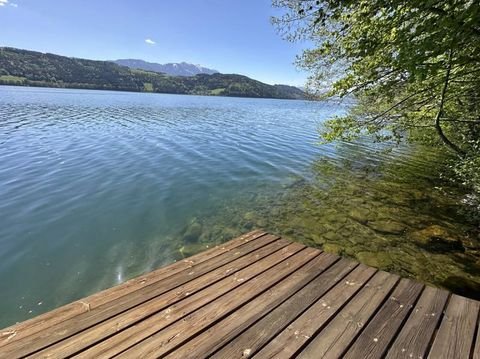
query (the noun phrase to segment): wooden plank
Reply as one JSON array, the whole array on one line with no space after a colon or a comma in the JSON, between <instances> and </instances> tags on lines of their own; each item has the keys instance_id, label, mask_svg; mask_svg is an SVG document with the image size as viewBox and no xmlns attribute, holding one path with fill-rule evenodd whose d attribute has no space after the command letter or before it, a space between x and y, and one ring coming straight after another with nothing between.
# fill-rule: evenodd
<instances>
[{"instance_id":1,"label":"wooden plank","mask_svg":"<svg viewBox=\"0 0 480 359\"><path fill-rule=\"evenodd\" d=\"M421 284L373 269L348 260L256 231L221 246L101 292L30 320L0 331L0 357L12 358L30 355L34 357L142 357L195 358L199 357L230 358L256 357L261 358L319 357L324 358L426 358L467 358L480 359L480 302L454 295L440 289L426 288Z\"/></svg>"},{"instance_id":2,"label":"wooden plank","mask_svg":"<svg viewBox=\"0 0 480 359\"><path fill-rule=\"evenodd\" d=\"M130 280L120 285L96 293L90 296L66 305L26 321L11 326L0 331L0 347L16 341L64 321L86 312L94 308L146 286L152 283L166 278L188 268L222 254L230 251L244 244L254 240L266 234L266 232L260 230L256 230L238 237L220 246L215 247L183 260L161 268Z\"/></svg>"},{"instance_id":3,"label":"wooden plank","mask_svg":"<svg viewBox=\"0 0 480 359\"><path fill-rule=\"evenodd\" d=\"M287 247L265 258L252 263L252 265L220 281L208 288L208 291L202 291L196 294L189 296L178 303L170 305L161 312L148 318L137 324L130 327L86 350L80 353L75 357L81 358L112 357L129 348L173 323L223 295L235 289L251 279L275 266L305 248L306 247L298 243L293 243Z\"/></svg>"},{"instance_id":4,"label":"wooden plank","mask_svg":"<svg viewBox=\"0 0 480 359\"><path fill-rule=\"evenodd\" d=\"M222 266L210 272L164 294L118 315L64 340L37 353L34 355L56 357L65 357L76 353L142 320L182 300L182 299L192 295L228 276L234 275L240 270L263 258L268 256L283 248L288 246L290 242L280 239L269 244L259 249ZM220 291L215 290L216 294Z\"/></svg>"},{"instance_id":5,"label":"wooden plank","mask_svg":"<svg viewBox=\"0 0 480 359\"><path fill-rule=\"evenodd\" d=\"M419 300L413 309L407 321L401 330L388 352L386 358L390 359L413 358L426 358L428 347L432 340L436 328L440 320L449 295L447 291L431 287L426 287L421 295Z\"/></svg>"},{"instance_id":6,"label":"wooden plank","mask_svg":"<svg viewBox=\"0 0 480 359\"><path fill-rule=\"evenodd\" d=\"M480 311L479 314L477 321L477 333L476 340L472 356L473 359L480 359Z\"/></svg>"},{"instance_id":7,"label":"wooden plank","mask_svg":"<svg viewBox=\"0 0 480 359\"><path fill-rule=\"evenodd\" d=\"M479 302L452 294L448 304L443 318L437 333L428 357L433 359L454 358L469 358L472 349L480 304Z\"/></svg>"},{"instance_id":8,"label":"wooden plank","mask_svg":"<svg viewBox=\"0 0 480 359\"><path fill-rule=\"evenodd\" d=\"M254 351L250 354L257 358L284 359L290 358L294 356L296 352L328 322L365 284L375 274L376 269L360 264L339 283L286 328L273 339L255 355Z\"/></svg>"},{"instance_id":9,"label":"wooden plank","mask_svg":"<svg viewBox=\"0 0 480 359\"><path fill-rule=\"evenodd\" d=\"M264 293L242 307L207 330L185 344L165 358L179 358L208 357L218 349L227 344L227 351L213 356L222 358L243 357L247 348L252 352L253 345L252 340L267 341L266 337L269 330L280 330L303 311L305 307L313 302L355 267L357 263L345 259L338 262L339 257L331 254L325 254L316 258L308 264L318 270L317 277L295 293L296 289L304 283L295 278L296 273L285 279L271 290L276 289L281 285L286 289L275 293L276 298L269 292ZM247 336L243 338L248 346L244 347L242 342L236 344L240 347L235 348L235 342L230 341L262 317L264 317L260 323L261 327L254 325L246 332ZM288 296L293 292L293 296Z\"/></svg>"},{"instance_id":10,"label":"wooden plank","mask_svg":"<svg viewBox=\"0 0 480 359\"><path fill-rule=\"evenodd\" d=\"M334 318L320 333L316 335L303 351L299 354L298 358L337 358L341 357L350 344L368 321L377 311L398 281L398 276L381 271L377 273L347 305Z\"/></svg>"},{"instance_id":11,"label":"wooden plank","mask_svg":"<svg viewBox=\"0 0 480 359\"><path fill-rule=\"evenodd\" d=\"M195 352L203 356L209 356L219 347L224 344L223 348L213 354L212 358L239 358L252 356L260 348L321 297L331 288L356 267L359 263L346 259L342 259L333 265L300 290L253 325L248 327L258 315L249 320L246 316L247 306L244 307L195 338L179 350L172 353L181 356L189 347L196 348ZM265 313L260 305L257 305L257 310L261 310ZM255 306L255 300L248 304ZM247 326L247 330L241 333Z\"/></svg>"},{"instance_id":12,"label":"wooden plank","mask_svg":"<svg viewBox=\"0 0 480 359\"><path fill-rule=\"evenodd\" d=\"M408 315L415 304L423 289L423 284L407 279L402 279L399 283L388 300L387 300L374 317L363 330L354 343L344 356L345 359L366 358L382 358L384 355L389 345L393 340L398 330Z\"/></svg>"},{"instance_id":13,"label":"wooden plank","mask_svg":"<svg viewBox=\"0 0 480 359\"><path fill-rule=\"evenodd\" d=\"M227 315L255 297L281 281L292 273L305 273L299 269L308 263L314 258L319 255L319 251L311 248L307 248L292 257L240 286L234 291L228 293L221 297L217 300L203 307L179 321L119 355L119 357L157 357L165 354L183 343L213 323Z\"/></svg>"},{"instance_id":14,"label":"wooden plank","mask_svg":"<svg viewBox=\"0 0 480 359\"><path fill-rule=\"evenodd\" d=\"M35 333L26 337L21 340L7 344L1 348L2 352L9 356L17 355L22 356L35 352L94 325L164 293L204 274L268 244L278 239L276 236L266 235L242 245L228 252L223 253L208 260L194 265L162 280L147 285L135 291L122 296L114 300L109 301L75 317L52 326L47 330Z\"/></svg>"}]
</instances>

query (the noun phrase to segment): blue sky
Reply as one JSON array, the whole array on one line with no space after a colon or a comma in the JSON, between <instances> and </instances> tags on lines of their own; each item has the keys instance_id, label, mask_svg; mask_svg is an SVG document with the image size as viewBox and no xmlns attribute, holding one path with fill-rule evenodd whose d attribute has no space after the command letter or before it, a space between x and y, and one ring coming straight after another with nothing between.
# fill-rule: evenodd
<instances>
[{"instance_id":1,"label":"blue sky","mask_svg":"<svg viewBox=\"0 0 480 359\"><path fill-rule=\"evenodd\" d=\"M84 58L107 60L122 58L137 58L160 63L185 61L213 68L225 73L240 73L268 83L283 83L302 86L306 77L305 73L299 71L293 64L296 55L301 52L302 44L292 44L282 39L270 23L270 18L276 11L269 0L83 0L0 0L0 46L9 46Z\"/></svg>"}]
</instances>

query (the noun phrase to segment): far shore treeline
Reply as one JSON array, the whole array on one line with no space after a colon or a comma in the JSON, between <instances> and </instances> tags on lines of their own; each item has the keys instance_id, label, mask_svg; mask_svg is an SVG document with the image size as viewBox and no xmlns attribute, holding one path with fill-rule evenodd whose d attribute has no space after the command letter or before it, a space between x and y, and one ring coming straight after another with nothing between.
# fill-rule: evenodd
<instances>
[{"instance_id":1,"label":"far shore treeline","mask_svg":"<svg viewBox=\"0 0 480 359\"><path fill-rule=\"evenodd\" d=\"M234 74L200 74L193 76L172 76L161 73L128 68L109 61L101 61L73 58L52 54L5 47L0 47L0 85L14 85L88 89L184 94L222 96L264 98L293 99L302 99L306 96L303 91L293 86L281 85L269 85L242 75Z\"/></svg>"}]
</instances>

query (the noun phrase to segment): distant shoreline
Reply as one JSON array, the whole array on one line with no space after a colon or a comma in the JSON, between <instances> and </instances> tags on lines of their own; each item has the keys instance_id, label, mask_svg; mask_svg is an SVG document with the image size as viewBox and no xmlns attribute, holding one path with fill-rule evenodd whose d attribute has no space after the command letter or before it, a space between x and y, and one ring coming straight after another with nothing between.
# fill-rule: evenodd
<instances>
[{"instance_id":1,"label":"distant shoreline","mask_svg":"<svg viewBox=\"0 0 480 359\"><path fill-rule=\"evenodd\" d=\"M204 97L221 98L228 98L251 99L256 99L290 101L314 101L314 100L307 98L300 99L290 98L259 97L239 96L217 95L197 94L179 93L157 92L140 91L126 90L112 89L102 88L92 88L70 87L66 86L62 87L58 86L47 86L43 85L31 84L5 84L0 81L0 87L4 86L7 87L35 88L45 89L72 90L100 91L105 92L113 92L124 93L141 94L164 95L192 96Z\"/></svg>"},{"instance_id":2,"label":"distant shoreline","mask_svg":"<svg viewBox=\"0 0 480 359\"><path fill-rule=\"evenodd\" d=\"M287 85L270 85L239 74L197 74L193 76L174 76L163 73L122 66L110 61L99 61L67 57L53 54L6 47L0 47L0 85L8 85L55 88L65 88L99 90L122 91L145 93L156 93L234 97L255 98L298 99L306 99L307 95L304 91L296 87Z\"/></svg>"}]
</instances>

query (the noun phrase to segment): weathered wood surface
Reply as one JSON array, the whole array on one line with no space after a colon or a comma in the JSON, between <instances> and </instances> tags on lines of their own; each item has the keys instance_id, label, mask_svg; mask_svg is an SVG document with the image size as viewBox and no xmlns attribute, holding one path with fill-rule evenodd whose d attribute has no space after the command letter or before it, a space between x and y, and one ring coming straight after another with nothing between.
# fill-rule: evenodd
<instances>
[{"instance_id":1,"label":"weathered wood surface","mask_svg":"<svg viewBox=\"0 0 480 359\"><path fill-rule=\"evenodd\" d=\"M57 358L71 357L78 358L159 358L292 358L480 358L480 302L462 297L378 270L260 231L254 231L224 244L52 311L0 331L0 358L40 357Z\"/></svg>"}]
</instances>

